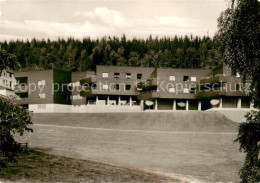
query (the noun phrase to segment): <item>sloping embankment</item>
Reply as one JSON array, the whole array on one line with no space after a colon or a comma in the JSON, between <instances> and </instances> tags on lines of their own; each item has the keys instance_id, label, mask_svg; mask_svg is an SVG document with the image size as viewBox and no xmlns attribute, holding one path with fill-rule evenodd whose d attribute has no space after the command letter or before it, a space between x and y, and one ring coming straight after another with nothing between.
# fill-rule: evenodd
<instances>
[{"instance_id":1,"label":"sloping embankment","mask_svg":"<svg viewBox=\"0 0 260 183\"><path fill-rule=\"evenodd\" d=\"M141 130L170 131L193 132L237 132L238 124L232 121L223 115L218 112L212 111L205 112L191 111L182 111L178 112L156 112L122 113L77 113L63 114L59 113L53 114L34 114L32 119L34 123L39 124L61 125L72 126L78 126L92 128L122 129L127 130Z\"/></svg>"}]
</instances>

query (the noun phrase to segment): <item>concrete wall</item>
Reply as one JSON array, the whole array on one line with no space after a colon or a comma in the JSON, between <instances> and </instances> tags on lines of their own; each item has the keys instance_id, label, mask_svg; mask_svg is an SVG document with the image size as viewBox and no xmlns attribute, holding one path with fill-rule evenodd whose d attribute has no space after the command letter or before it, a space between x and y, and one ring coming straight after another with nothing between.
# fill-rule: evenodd
<instances>
[{"instance_id":1,"label":"concrete wall","mask_svg":"<svg viewBox=\"0 0 260 183\"><path fill-rule=\"evenodd\" d=\"M35 113L68 113L72 112L72 106L70 105L56 104L29 104L29 111L33 111ZM41 105L42 108L40 108L40 105ZM43 107L44 106L46 107Z\"/></svg>"},{"instance_id":2,"label":"concrete wall","mask_svg":"<svg viewBox=\"0 0 260 183\"><path fill-rule=\"evenodd\" d=\"M136 84L137 78L137 74L142 74L142 80L148 79L152 77L151 75L155 69L153 68L133 67L129 67L109 66L97 66L97 72L96 70L97 77L98 89L97 94L119 95L137 95L136 87L134 85ZM102 86L99 85L100 81L102 83L106 83L109 85L110 83L121 84L120 86L120 90L118 91L108 91L102 90ZM123 84L127 85L131 85L131 89L126 91L123 89L124 85ZM125 74L127 73L131 73L131 79L127 79ZM102 73L108 73L108 78L104 78L102 77ZM114 78L114 73L120 73L119 78ZM112 85L112 89L114 89L113 87Z\"/></svg>"},{"instance_id":3,"label":"concrete wall","mask_svg":"<svg viewBox=\"0 0 260 183\"><path fill-rule=\"evenodd\" d=\"M191 99L195 98L195 94L187 93L182 93L184 92L179 90L183 90L183 87L195 86L196 88L196 84L199 83L200 79L209 76L212 72L211 70L195 69L179 69L166 68L162 69L157 69L157 78L160 84L159 85L160 87L158 89L160 96L160 98L168 98L175 99L173 98L180 99ZM175 86L176 91L173 93L169 92L168 89L167 85L170 86ZM188 76L190 77L189 81L183 81L183 76ZM169 76L175 76L175 81L171 81L169 80ZM196 77L196 81L191 81L191 77Z\"/></svg>"},{"instance_id":4,"label":"concrete wall","mask_svg":"<svg viewBox=\"0 0 260 183\"><path fill-rule=\"evenodd\" d=\"M28 78L28 82L29 90L28 104L49 104L54 102L53 91L52 93L53 81L53 71L51 70L47 70L43 71L39 71L21 72L17 72L15 73L15 77L26 77ZM38 85L38 81L40 81L41 80L45 80L45 85L39 86ZM45 93L46 97L47 98L39 98L39 96L40 92Z\"/></svg>"},{"instance_id":5,"label":"concrete wall","mask_svg":"<svg viewBox=\"0 0 260 183\"><path fill-rule=\"evenodd\" d=\"M80 106L73 106L72 108L72 112L77 113L99 113L116 112L141 112L141 106L125 106L109 105L110 106L104 105L82 105Z\"/></svg>"},{"instance_id":6,"label":"concrete wall","mask_svg":"<svg viewBox=\"0 0 260 183\"><path fill-rule=\"evenodd\" d=\"M46 106L43 108L39 108L41 104L30 104L29 107L29 111L33 111L35 113L97 113L116 112L141 112L141 106L123 106L109 105L111 106L103 105L79 105L75 106L71 105L55 104L43 104Z\"/></svg>"}]
</instances>

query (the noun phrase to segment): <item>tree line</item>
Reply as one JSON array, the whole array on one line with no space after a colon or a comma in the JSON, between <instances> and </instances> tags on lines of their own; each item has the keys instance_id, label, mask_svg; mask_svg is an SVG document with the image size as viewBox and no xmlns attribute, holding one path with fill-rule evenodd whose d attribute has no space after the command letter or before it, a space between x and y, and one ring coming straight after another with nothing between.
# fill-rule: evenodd
<instances>
[{"instance_id":1,"label":"tree line","mask_svg":"<svg viewBox=\"0 0 260 183\"><path fill-rule=\"evenodd\" d=\"M216 38L187 36L181 37L176 36L172 38L168 37L160 38L151 36L146 39L140 39L134 38L130 40L124 35L120 37L104 37L100 39L92 39L88 37L81 40L72 38L53 40L41 40L35 39L23 41L24 40L8 41L0 42L0 47L8 52L8 53L16 55L16 59L20 66L15 69L18 70L43 70L53 68L66 71L78 71L95 70L96 65L110 65L125 66L148 67L154 67L158 68L162 67L185 68L211 68L219 65L223 62L223 58L219 50L220 44Z\"/></svg>"}]
</instances>

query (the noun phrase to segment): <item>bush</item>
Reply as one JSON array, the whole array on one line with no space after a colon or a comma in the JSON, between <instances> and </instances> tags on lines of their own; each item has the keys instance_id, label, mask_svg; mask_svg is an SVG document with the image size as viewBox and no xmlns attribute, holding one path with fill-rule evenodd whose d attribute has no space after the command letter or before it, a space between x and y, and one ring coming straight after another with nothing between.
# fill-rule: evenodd
<instances>
[{"instance_id":1,"label":"bush","mask_svg":"<svg viewBox=\"0 0 260 183\"><path fill-rule=\"evenodd\" d=\"M260 161L259 157L260 149L259 151L260 137L260 112L258 111L252 111L245 116L247 120L245 123L241 123L239 127L239 132L238 137L235 141L240 143L240 150L246 153L246 157L244 165L240 171L239 174L240 174L241 182L244 183L253 183L260 182Z\"/></svg>"},{"instance_id":2,"label":"bush","mask_svg":"<svg viewBox=\"0 0 260 183\"><path fill-rule=\"evenodd\" d=\"M16 162L16 158L18 154L18 153L22 153L27 152L28 148L27 146L23 146L15 141L14 136L17 132L20 136L22 136L24 132L33 132L32 128L27 127L32 124L31 119L29 112L21 107L14 104L6 98L2 97L0 97L0 156L5 157L2 159L4 159L11 162Z\"/></svg>"}]
</instances>

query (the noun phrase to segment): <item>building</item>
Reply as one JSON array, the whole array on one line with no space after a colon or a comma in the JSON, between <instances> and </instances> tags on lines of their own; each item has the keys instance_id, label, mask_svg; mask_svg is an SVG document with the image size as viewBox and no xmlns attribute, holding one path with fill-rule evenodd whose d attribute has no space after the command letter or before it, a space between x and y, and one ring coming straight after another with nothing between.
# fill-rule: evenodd
<instances>
[{"instance_id":1,"label":"building","mask_svg":"<svg viewBox=\"0 0 260 183\"><path fill-rule=\"evenodd\" d=\"M97 66L96 71L74 72L65 72L54 70L42 71L20 72L14 73L17 80L17 88L16 93L21 99L16 103L26 106L31 110L35 112L122 112L152 110L166 110L170 111L181 110L201 110L224 109L233 109L250 108L250 99L240 79L239 75L233 76L227 66L221 66L213 70L203 69L184 69L162 68L131 67L109 66Z\"/></svg>"},{"instance_id":2,"label":"building","mask_svg":"<svg viewBox=\"0 0 260 183\"><path fill-rule=\"evenodd\" d=\"M13 100L16 99L17 99L17 97L14 92L13 90L16 83L15 76L14 78L14 73L10 70L7 69L5 70L0 71L0 95L3 95Z\"/></svg>"},{"instance_id":3,"label":"building","mask_svg":"<svg viewBox=\"0 0 260 183\"><path fill-rule=\"evenodd\" d=\"M71 104L70 95L71 94L67 89L68 84L71 83L71 73L62 71L52 70L46 70L42 71L37 71L19 72L15 72L16 86L14 90L17 96L18 95L20 99L15 102L20 105L27 108L31 111L38 112L63 112L64 108L68 108Z\"/></svg>"}]
</instances>

